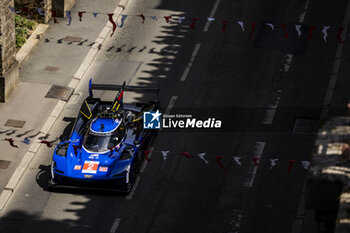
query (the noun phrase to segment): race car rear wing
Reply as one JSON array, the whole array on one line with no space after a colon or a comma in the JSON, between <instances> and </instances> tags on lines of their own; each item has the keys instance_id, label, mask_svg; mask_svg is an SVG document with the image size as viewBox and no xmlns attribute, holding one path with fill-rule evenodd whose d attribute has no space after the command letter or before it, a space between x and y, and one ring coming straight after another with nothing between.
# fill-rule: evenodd
<instances>
[{"instance_id":1,"label":"race car rear wing","mask_svg":"<svg viewBox=\"0 0 350 233\"><path fill-rule=\"evenodd\" d=\"M92 90L97 90L116 91L121 91L119 92L126 91L142 93L154 93L158 94L160 90L160 89L158 86L157 88L153 87L149 87L131 86L126 86L125 83L125 81L123 85L103 84L92 84L92 79L90 79L89 84L89 95L92 99L93 95Z\"/></svg>"}]
</instances>

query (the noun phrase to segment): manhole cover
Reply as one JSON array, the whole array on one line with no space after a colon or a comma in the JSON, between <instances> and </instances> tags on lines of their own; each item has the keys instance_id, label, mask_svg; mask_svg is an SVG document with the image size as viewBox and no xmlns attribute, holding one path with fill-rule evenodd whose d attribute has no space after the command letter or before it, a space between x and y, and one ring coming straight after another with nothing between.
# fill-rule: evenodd
<instances>
[{"instance_id":1,"label":"manhole cover","mask_svg":"<svg viewBox=\"0 0 350 233\"><path fill-rule=\"evenodd\" d=\"M295 134L312 134L315 132L317 125L315 120L303 119L296 119L293 130L294 135Z\"/></svg>"},{"instance_id":2,"label":"manhole cover","mask_svg":"<svg viewBox=\"0 0 350 233\"><path fill-rule=\"evenodd\" d=\"M0 160L0 169L7 169L10 163L10 161L2 160Z\"/></svg>"},{"instance_id":3,"label":"manhole cover","mask_svg":"<svg viewBox=\"0 0 350 233\"><path fill-rule=\"evenodd\" d=\"M64 41L69 42L80 42L84 39L83 38L70 36L66 36L64 39Z\"/></svg>"},{"instance_id":4,"label":"manhole cover","mask_svg":"<svg viewBox=\"0 0 350 233\"><path fill-rule=\"evenodd\" d=\"M45 69L47 71L58 71L59 69L59 67L51 66L46 66Z\"/></svg>"},{"instance_id":5,"label":"manhole cover","mask_svg":"<svg viewBox=\"0 0 350 233\"><path fill-rule=\"evenodd\" d=\"M52 86L48 92L45 97L48 98L60 99L66 101L68 100L71 95L73 91L73 89L71 88L59 86L53 85Z\"/></svg>"},{"instance_id":6,"label":"manhole cover","mask_svg":"<svg viewBox=\"0 0 350 233\"><path fill-rule=\"evenodd\" d=\"M25 121L10 119L8 119L5 124L5 126L20 128L22 128L24 126L25 122Z\"/></svg>"},{"instance_id":7,"label":"manhole cover","mask_svg":"<svg viewBox=\"0 0 350 233\"><path fill-rule=\"evenodd\" d=\"M254 44L256 48L269 49L277 50L293 54L297 54L300 55L305 53L307 49L308 41L307 43L307 38L309 35L309 30L310 26L306 25L298 24L301 25L300 30L301 34L299 38L298 33L294 25L299 25L293 23L285 24L286 29L287 33L287 38L285 38L286 35L281 23L269 22L264 22L261 26L258 33L256 38ZM267 24L271 24L274 26L274 30L271 29L273 28Z\"/></svg>"}]
</instances>

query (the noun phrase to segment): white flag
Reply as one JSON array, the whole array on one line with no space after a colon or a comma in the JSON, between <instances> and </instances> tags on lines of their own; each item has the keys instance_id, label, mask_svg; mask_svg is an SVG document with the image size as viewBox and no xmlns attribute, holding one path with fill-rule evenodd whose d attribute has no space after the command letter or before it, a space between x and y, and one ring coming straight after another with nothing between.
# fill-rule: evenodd
<instances>
[{"instance_id":1,"label":"white flag","mask_svg":"<svg viewBox=\"0 0 350 233\"><path fill-rule=\"evenodd\" d=\"M207 165L208 163L208 161L203 157L207 154L205 153L199 153L201 154L197 154Z\"/></svg>"},{"instance_id":2,"label":"white flag","mask_svg":"<svg viewBox=\"0 0 350 233\"><path fill-rule=\"evenodd\" d=\"M209 20L207 21L214 21L216 19L211 17L210 17L206 18Z\"/></svg>"},{"instance_id":3,"label":"white flag","mask_svg":"<svg viewBox=\"0 0 350 233\"><path fill-rule=\"evenodd\" d=\"M244 27L244 22L240 21L236 22L241 26L243 32L245 30Z\"/></svg>"},{"instance_id":4,"label":"white flag","mask_svg":"<svg viewBox=\"0 0 350 233\"><path fill-rule=\"evenodd\" d=\"M233 157L233 158L237 164L241 166L242 165L240 161L241 157Z\"/></svg>"},{"instance_id":5,"label":"white flag","mask_svg":"<svg viewBox=\"0 0 350 233\"><path fill-rule=\"evenodd\" d=\"M310 163L309 161L308 161L301 161L302 165L306 171L309 167Z\"/></svg>"},{"instance_id":6,"label":"white flag","mask_svg":"<svg viewBox=\"0 0 350 233\"><path fill-rule=\"evenodd\" d=\"M271 163L270 168L271 169L276 165L276 161L280 160L278 159L270 159Z\"/></svg>"},{"instance_id":7,"label":"white flag","mask_svg":"<svg viewBox=\"0 0 350 233\"><path fill-rule=\"evenodd\" d=\"M327 40L328 32L327 32L330 27L331 26L324 26L322 30L323 36L324 41L327 42Z\"/></svg>"},{"instance_id":8,"label":"white flag","mask_svg":"<svg viewBox=\"0 0 350 233\"><path fill-rule=\"evenodd\" d=\"M171 151L161 151L162 155L163 155L163 159L166 160L169 152Z\"/></svg>"},{"instance_id":9,"label":"white flag","mask_svg":"<svg viewBox=\"0 0 350 233\"><path fill-rule=\"evenodd\" d=\"M272 30L273 32L274 30L274 25L270 23L265 23L265 25L269 26Z\"/></svg>"},{"instance_id":10,"label":"white flag","mask_svg":"<svg viewBox=\"0 0 350 233\"><path fill-rule=\"evenodd\" d=\"M185 18L185 16L181 17L179 17L179 20L178 18L180 25L182 22Z\"/></svg>"},{"instance_id":11,"label":"white flag","mask_svg":"<svg viewBox=\"0 0 350 233\"><path fill-rule=\"evenodd\" d=\"M295 25L295 28L298 34L298 39L299 39L302 33L301 30L301 26L303 25Z\"/></svg>"}]
</instances>

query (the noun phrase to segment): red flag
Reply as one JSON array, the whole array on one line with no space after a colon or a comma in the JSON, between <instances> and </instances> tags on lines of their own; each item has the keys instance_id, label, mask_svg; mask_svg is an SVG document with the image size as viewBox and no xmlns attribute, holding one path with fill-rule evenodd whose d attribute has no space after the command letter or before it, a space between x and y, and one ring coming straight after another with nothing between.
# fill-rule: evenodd
<instances>
[{"instance_id":1,"label":"red flag","mask_svg":"<svg viewBox=\"0 0 350 233\"><path fill-rule=\"evenodd\" d=\"M193 31L195 29L195 25L196 21L200 20L198 19L200 18L194 17L190 26L190 27Z\"/></svg>"},{"instance_id":2,"label":"red flag","mask_svg":"<svg viewBox=\"0 0 350 233\"><path fill-rule=\"evenodd\" d=\"M112 32L110 36L112 36L114 33L116 28L116 24L113 19L113 15L115 14L112 13L110 14L108 14L109 20L112 24L113 26Z\"/></svg>"},{"instance_id":3,"label":"red flag","mask_svg":"<svg viewBox=\"0 0 350 233\"><path fill-rule=\"evenodd\" d=\"M282 27L285 33L285 38L287 39L288 38L288 34L286 24L282 24Z\"/></svg>"},{"instance_id":4,"label":"red flag","mask_svg":"<svg viewBox=\"0 0 350 233\"><path fill-rule=\"evenodd\" d=\"M219 166L226 171L227 171L225 167L222 165L221 160L224 156L216 156L216 161Z\"/></svg>"},{"instance_id":5,"label":"red flag","mask_svg":"<svg viewBox=\"0 0 350 233\"><path fill-rule=\"evenodd\" d=\"M309 32L308 36L306 40L308 41L312 38L312 34L316 27L317 26L310 26L309 28Z\"/></svg>"},{"instance_id":6,"label":"red flag","mask_svg":"<svg viewBox=\"0 0 350 233\"><path fill-rule=\"evenodd\" d=\"M185 156L187 158L192 158L189 154L188 152L181 152L181 154Z\"/></svg>"},{"instance_id":7,"label":"red flag","mask_svg":"<svg viewBox=\"0 0 350 233\"><path fill-rule=\"evenodd\" d=\"M164 16L164 17L166 21L166 23L169 23L171 18L173 17L171 16Z\"/></svg>"},{"instance_id":8,"label":"red flag","mask_svg":"<svg viewBox=\"0 0 350 233\"><path fill-rule=\"evenodd\" d=\"M222 20L223 25L222 30L222 32L225 32L226 31L227 21L228 20Z\"/></svg>"},{"instance_id":9,"label":"red flag","mask_svg":"<svg viewBox=\"0 0 350 233\"><path fill-rule=\"evenodd\" d=\"M291 170L291 169L293 166L296 161L297 163L297 160L289 160L288 171L289 174Z\"/></svg>"},{"instance_id":10,"label":"red flag","mask_svg":"<svg viewBox=\"0 0 350 233\"><path fill-rule=\"evenodd\" d=\"M11 146L17 148L19 147L16 145L14 145L14 140L11 138L5 138L5 141L8 141Z\"/></svg>"},{"instance_id":11,"label":"red flag","mask_svg":"<svg viewBox=\"0 0 350 233\"><path fill-rule=\"evenodd\" d=\"M252 25L251 30L249 35L250 39L252 39L252 35L254 34L255 27L257 23L255 22L253 22Z\"/></svg>"},{"instance_id":12,"label":"red flag","mask_svg":"<svg viewBox=\"0 0 350 233\"><path fill-rule=\"evenodd\" d=\"M251 160L253 160L254 166L258 166L259 165L258 160L260 160L260 157L255 157Z\"/></svg>"},{"instance_id":13,"label":"red flag","mask_svg":"<svg viewBox=\"0 0 350 233\"><path fill-rule=\"evenodd\" d=\"M150 157L149 159L148 156L151 151L144 150L144 152L143 150L145 158L147 161L151 161Z\"/></svg>"},{"instance_id":14,"label":"red flag","mask_svg":"<svg viewBox=\"0 0 350 233\"><path fill-rule=\"evenodd\" d=\"M345 41L342 41L341 35L343 31L345 28L341 27L339 28L338 29L338 33L337 38L339 43L343 43Z\"/></svg>"},{"instance_id":15,"label":"red flag","mask_svg":"<svg viewBox=\"0 0 350 233\"><path fill-rule=\"evenodd\" d=\"M56 19L56 10L51 10L52 16L54 19L54 23L59 23Z\"/></svg>"},{"instance_id":16,"label":"red flag","mask_svg":"<svg viewBox=\"0 0 350 233\"><path fill-rule=\"evenodd\" d=\"M141 15L137 15L142 18L142 23L146 22L145 21L145 16L143 14L139 14Z\"/></svg>"},{"instance_id":17,"label":"red flag","mask_svg":"<svg viewBox=\"0 0 350 233\"><path fill-rule=\"evenodd\" d=\"M79 21L83 21L82 20L83 13L86 13L86 11L80 11L78 12L79 20Z\"/></svg>"},{"instance_id":18,"label":"red flag","mask_svg":"<svg viewBox=\"0 0 350 233\"><path fill-rule=\"evenodd\" d=\"M47 146L48 147L52 147L52 145L49 141L45 140L43 140L39 143L46 144Z\"/></svg>"}]
</instances>

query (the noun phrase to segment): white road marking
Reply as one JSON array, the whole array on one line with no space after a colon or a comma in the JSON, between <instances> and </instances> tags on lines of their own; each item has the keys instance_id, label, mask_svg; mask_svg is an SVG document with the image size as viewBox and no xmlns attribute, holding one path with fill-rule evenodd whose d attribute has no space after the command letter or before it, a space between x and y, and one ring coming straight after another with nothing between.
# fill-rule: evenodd
<instances>
[{"instance_id":1,"label":"white road marking","mask_svg":"<svg viewBox=\"0 0 350 233\"><path fill-rule=\"evenodd\" d=\"M266 110L264 119L262 121L263 124L270 125L272 124L276 111L277 110L280 99L280 95L282 91L283 90L279 90L275 101L274 103L269 105L267 110Z\"/></svg>"},{"instance_id":2,"label":"white road marking","mask_svg":"<svg viewBox=\"0 0 350 233\"><path fill-rule=\"evenodd\" d=\"M121 219L122 218L116 218L111 228L110 233L115 233L120 223Z\"/></svg>"},{"instance_id":3,"label":"white road marking","mask_svg":"<svg viewBox=\"0 0 350 233\"><path fill-rule=\"evenodd\" d=\"M195 46L195 47L191 56L190 61L186 67L184 72L180 79L181 82L185 81L187 76L188 76L188 74L194 61L197 54L201 46L200 42L199 44L198 42Z\"/></svg>"},{"instance_id":4,"label":"white road marking","mask_svg":"<svg viewBox=\"0 0 350 233\"><path fill-rule=\"evenodd\" d=\"M140 172L143 173L148 163L149 162L145 159L144 159L142 164L141 167ZM153 151L154 149L154 147L150 147L150 151L147 157L149 158L147 159L150 159Z\"/></svg>"},{"instance_id":5,"label":"white road marking","mask_svg":"<svg viewBox=\"0 0 350 233\"><path fill-rule=\"evenodd\" d=\"M220 0L217 0L215 3L210 15L209 18L213 18L220 2ZM207 32L209 28L211 21L208 20L205 25L205 28L204 26L203 32Z\"/></svg>"},{"instance_id":6,"label":"white road marking","mask_svg":"<svg viewBox=\"0 0 350 233\"><path fill-rule=\"evenodd\" d=\"M250 167L250 172L249 170L248 176L244 184L245 187L251 188L253 185L254 180L258 169L259 165L258 166L254 165L251 165L254 167ZM254 156L252 157L259 157L259 164L261 161L261 159L265 146L266 143L264 142L256 142L254 149L254 153L253 151Z\"/></svg>"},{"instance_id":7,"label":"white road marking","mask_svg":"<svg viewBox=\"0 0 350 233\"><path fill-rule=\"evenodd\" d=\"M169 114L172 109L174 106L176 99L177 101L178 96L172 96L172 98L170 100L165 112L165 114Z\"/></svg>"},{"instance_id":8,"label":"white road marking","mask_svg":"<svg viewBox=\"0 0 350 233\"><path fill-rule=\"evenodd\" d=\"M134 194L138 184L139 184L140 178L138 175L137 177L134 184L132 189L129 194L125 197L127 201L128 200L131 200Z\"/></svg>"},{"instance_id":9,"label":"white road marking","mask_svg":"<svg viewBox=\"0 0 350 233\"><path fill-rule=\"evenodd\" d=\"M328 85L326 94L324 99L323 106L320 117L322 118L326 118L327 117L332 98L339 72L341 62L341 58L343 51L344 44L342 43L338 43L336 51L335 61L334 62L332 70L332 75L331 73L329 83ZM349 0L347 4L347 8L346 9L345 14L342 25L347 25L349 24L350 16L350 0ZM348 27L345 27L344 32L343 30L344 35L348 35Z\"/></svg>"}]
</instances>

